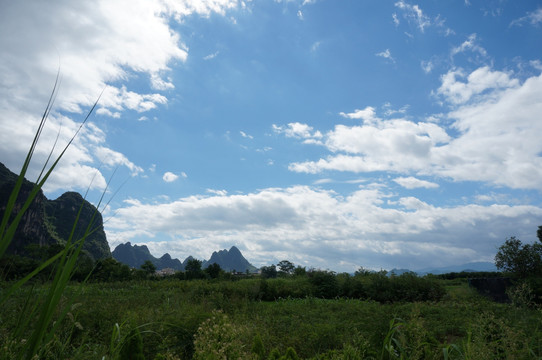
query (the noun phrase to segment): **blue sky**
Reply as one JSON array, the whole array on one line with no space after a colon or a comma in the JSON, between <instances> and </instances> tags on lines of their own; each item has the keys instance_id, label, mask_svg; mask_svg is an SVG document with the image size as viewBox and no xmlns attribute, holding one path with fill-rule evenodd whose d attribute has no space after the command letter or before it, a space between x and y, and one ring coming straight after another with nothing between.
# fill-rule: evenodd
<instances>
[{"instance_id":1,"label":"blue sky","mask_svg":"<svg viewBox=\"0 0 542 360\"><path fill-rule=\"evenodd\" d=\"M68 190L83 192L90 186L89 200L96 203L110 178L109 206L103 210L106 231L111 248L128 241L147 245L156 257L166 252L182 260L189 255L207 259L215 251L236 245L254 265L261 266L287 259L298 265L351 272L361 266L374 269L400 267L414 269L493 260L497 248L510 235L531 243L542 220L542 4L538 1L436 1L225 0L99 1L95 2L33 1L0 3L0 161L18 172L60 67L62 81L55 106L28 178L34 179L58 132L65 143L102 90L99 106L45 188L50 199Z\"/></svg>"}]
</instances>

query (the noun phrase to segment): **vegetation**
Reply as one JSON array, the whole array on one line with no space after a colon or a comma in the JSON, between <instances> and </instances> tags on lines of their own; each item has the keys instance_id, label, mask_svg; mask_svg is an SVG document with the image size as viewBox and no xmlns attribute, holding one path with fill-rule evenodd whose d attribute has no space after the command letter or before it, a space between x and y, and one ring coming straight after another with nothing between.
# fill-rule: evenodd
<instances>
[{"instance_id":1,"label":"vegetation","mask_svg":"<svg viewBox=\"0 0 542 360\"><path fill-rule=\"evenodd\" d=\"M301 286L311 286L308 276L304 279L295 278L223 280L203 280L181 281L175 278L88 283L82 287L74 282L66 288L64 297L73 298L69 316L63 317L54 337L43 347L42 358L112 359L119 358L122 349L128 346L141 347L145 359L165 358L174 359L244 359L293 358L294 354L301 359L467 359L493 359L497 358L536 359L542 355L542 313L538 309L491 302L475 293L464 281L458 284L450 280L438 280L439 286L448 289L440 301L377 301L344 297L325 299L314 296L298 297L278 297L265 302L263 287L268 286L275 293L286 294ZM47 290L48 284L20 288L4 307L1 317L0 341L10 355L22 344L8 341L17 327L17 310L23 306L30 293L37 295ZM336 276L339 288L344 284L345 276Z\"/></svg>"},{"instance_id":2,"label":"vegetation","mask_svg":"<svg viewBox=\"0 0 542 360\"><path fill-rule=\"evenodd\" d=\"M514 303L522 303L528 305L536 303L542 303L542 225L537 230L538 243L530 244L523 244L519 239L512 237L506 240L504 244L500 246L495 257L495 263L498 269L502 270L513 279L514 286L509 289L509 296Z\"/></svg>"}]
</instances>

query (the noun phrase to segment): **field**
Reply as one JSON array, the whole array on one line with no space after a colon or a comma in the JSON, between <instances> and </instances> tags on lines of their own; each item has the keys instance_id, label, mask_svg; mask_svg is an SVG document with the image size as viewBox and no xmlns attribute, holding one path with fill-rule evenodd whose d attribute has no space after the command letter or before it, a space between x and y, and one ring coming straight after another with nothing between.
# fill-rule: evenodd
<instances>
[{"instance_id":1,"label":"field","mask_svg":"<svg viewBox=\"0 0 542 360\"><path fill-rule=\"evenodd\" d=\"M439 280L446 292L440 301L410 302L381 302L348 298L325 299L312 296L303 298L279 297L273 300L263 300L262 288L284 289L302 286L299 279L267 279L250 278L238 280L204 280L182 281L175 279L80 284L72 283L66 288L60 305L68 305L70 310L52 339L45 345L42 359L110 359L139 357L124 357L123 353L142 353L145 359L279 359L373 359L537 359L542 357L542 312L536 308L494 303L479 296L462 280ZM25 344L24 335L14 336L25 312L24 306L29 298L40 298L47 288L47 283L23 287L2 306L0 322L1 359L8 359L21 352Z\"/></svg>"}]
</instances>

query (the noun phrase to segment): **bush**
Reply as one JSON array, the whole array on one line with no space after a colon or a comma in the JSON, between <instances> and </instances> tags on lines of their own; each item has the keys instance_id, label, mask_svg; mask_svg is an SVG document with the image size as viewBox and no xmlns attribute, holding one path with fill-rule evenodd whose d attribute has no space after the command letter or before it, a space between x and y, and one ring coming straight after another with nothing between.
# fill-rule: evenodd
<instances>
[{"instance_id":1,"label":"bush","mask_svg":"<svg viewBox=\"0 0 542 360\"><path fill-rule=\"evenodd\" d=\"M315 270L317 271L310 271L308 274L309 280L313 288L313 296L320 298L324 298L329 299L334 298L339 296L339 287L338 283L337 278L334 272L328 271Z\"/></svg>"},{"instance_id":2,"label":"bush","mask_svg":"<svg viewBox=\"0 0 542 360\"><path fill-rule=\"evenodd\" d=\"M221 359L257 359L256 354L246 353L244 345L241 341L243 337L243 333L246 329L239 326L233 326L226 315L219 311L214 311L211 317L202 323L195 335L194 344L195 351L193 359L198 360Z\"/></svg>"}]
</instances>

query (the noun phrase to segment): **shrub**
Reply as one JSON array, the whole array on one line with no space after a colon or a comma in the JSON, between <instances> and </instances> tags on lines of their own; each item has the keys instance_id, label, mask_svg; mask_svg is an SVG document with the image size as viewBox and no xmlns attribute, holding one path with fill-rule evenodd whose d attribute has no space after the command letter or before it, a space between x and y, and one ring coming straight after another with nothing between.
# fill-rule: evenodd
<instances>
[{"instance_id":1,"label":"shrub","mask_svg":"<svg viewBox=\"0 0 542 360\"><path fill-rule=\"evenodd\" d=\"M335 273L330 271L325 271L318 270L314 271L310 271L308 274L310 283L313 287L313 295L316 297L330 299L339 296L339 287L337 279Z\"/></svg>"},{"instance_id":2,"label":"shrub","mask_svg":"<svg viewBox=\"0 0 542 360\"><path fill-rule=\"evenodd\" d=\"M244 345L241 340L245 328L238 326L233 326L226 315L220 311L213 311L212 316L201 324L195 336L194 343L195 352L193 359L198 360L221 359L256 359L257 357L253 354L246 352Z\"/></svg>"}]
</instances>

